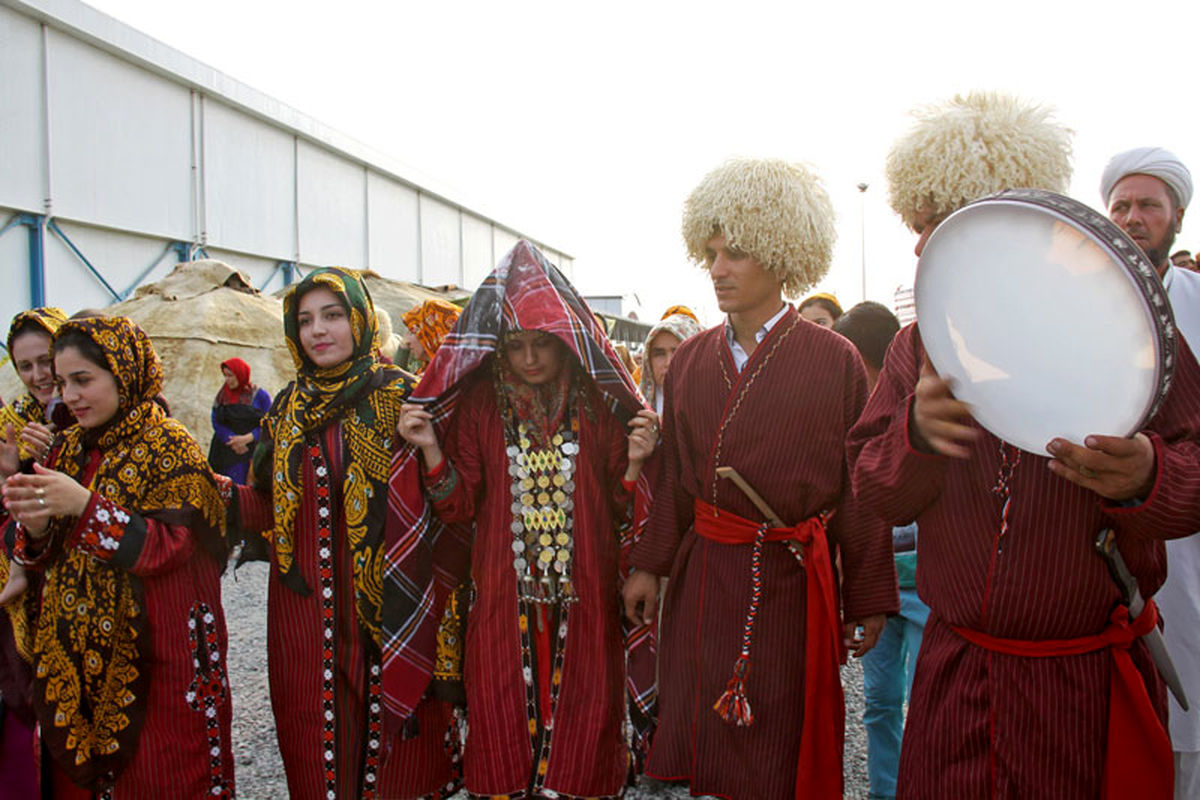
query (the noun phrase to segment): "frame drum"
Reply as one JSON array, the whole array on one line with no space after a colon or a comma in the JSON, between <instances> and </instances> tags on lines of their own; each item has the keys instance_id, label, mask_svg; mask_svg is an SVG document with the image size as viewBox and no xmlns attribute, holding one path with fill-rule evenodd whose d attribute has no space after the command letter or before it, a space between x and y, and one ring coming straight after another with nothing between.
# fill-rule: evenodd
<instances>
[{"instance_id":1,"label":"frame drum","mask_svg":"<svg viewBox=\"0 0 1200 800\"><path fill-rule=\"evenodd\" d=\"M1175 359L1175 324L1164 287L1143 251L1119 228L1097 212L1067 197L1044 190L1010 190L973 202L946 218L931 234L919 260L914 290L919 332L930 361L958 399L968 403L977 422L1000 439L1043 457L1050 439L1060 437L1079 444L1089 434L1129 436L1139 431L1158 409L1170 385Z\"/></svg>"}]
</instances>

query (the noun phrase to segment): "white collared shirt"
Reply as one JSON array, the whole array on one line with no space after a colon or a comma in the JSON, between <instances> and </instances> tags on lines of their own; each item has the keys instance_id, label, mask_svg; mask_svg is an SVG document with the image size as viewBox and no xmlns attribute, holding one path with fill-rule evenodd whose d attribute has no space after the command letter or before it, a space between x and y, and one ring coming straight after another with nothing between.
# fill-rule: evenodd
<instances>
[{"instance_id":1,"label":"white collared shirt","mask_svg":"<svg viewBox=\"0 0 1200 800\"><path fill-rule=\"evenodd\" d=\"M727 315L724 327L725 336L737 369L740 373L750 357L736 338L732 324ZM781 309L771 318L765 322L755 334L756 345L762 342L787 311L790 306L784 302Z\"/></svg>"}]
</instances>

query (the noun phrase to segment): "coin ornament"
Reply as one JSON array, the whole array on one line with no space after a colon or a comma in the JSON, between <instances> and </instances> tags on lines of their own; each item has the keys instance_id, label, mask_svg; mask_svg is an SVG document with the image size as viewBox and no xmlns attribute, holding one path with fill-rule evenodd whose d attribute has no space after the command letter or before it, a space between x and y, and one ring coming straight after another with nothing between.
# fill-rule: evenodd
<instances>
[{"instance_id":1,"label":"coin ornament","mask_svg":"<svg viewBox=\"0 0 1200 800\"><path fill-rule=\"evenodd\" d=\"M508 473L512 481L511 487L513 520L511 525L513 564L518 580L519 599L544 605L576 602L571 576L574 549L573 532L573 503L574 479L578 449L578 417L573 408L569 416L569 428L553 435L549 447L539 447L530 437L524 423L506 426Z\"/></svg>"}]
</instances>

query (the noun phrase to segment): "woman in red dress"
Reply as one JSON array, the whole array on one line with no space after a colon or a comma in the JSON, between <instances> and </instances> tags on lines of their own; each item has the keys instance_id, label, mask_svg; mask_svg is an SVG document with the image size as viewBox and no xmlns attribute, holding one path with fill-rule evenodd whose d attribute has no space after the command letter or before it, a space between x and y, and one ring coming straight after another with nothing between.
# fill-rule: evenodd
<instances>
[{"instance_id":1,"label":"woman in red dress","mask_svg":"<svg viewBox=\"0 0 1200 800\"><path fill-rule=\"evenodd\" d=\"M469 724L464 757L464 783L473 795L524 797L611 797L620 794L631 769L630 747L625 735L625 650L619 608L621 529L628 526L634 488L657 437L657 415L645 409L591 314L566 281L523 242L475 294L454 334L440 348L416 394L438 397L431 405L406 405L399 432L415 448L392 480L406 498L424 492L441 525L463 529L475 594L468 616L463 675ZM461 565L446 571L447 579L466 575ZM413 676L415 694L424 686Z\"/></svg>"},{"instance_id":2,"label":"woman in red dress","mask_svg":"<svg viewBox=\"0 0 1200 800\"><path fill-rule=\"evenodd\" d=\"M280 392L262 423L260 442L252 460L251 487L237 487L240 523L248 538L245 552L269 558L273 565L268 597L268 670L277 735L292 800L339 798L402 798L454 792L457 770L445 745L451 722L449 709L432 701L423 706L417 721L421 736L405 738L395 729L384 731L380 698L380 627L383 610L382 547L389 513L386 488L399 409L414 383L411 375L377 360L377 324L374 306L364 283L350 271L326 267L312 272L284 299L285 336L297 367L296 379Z\"/></svg>"},{"instance_id":3,"label":"woman in red dress","mask_svg":"<svg viewBox=\"0 0 1200 800\"><path fill-rule=\"evenodd\" d=\"M46 467L8 477L3 500L15 524L14 557L42 573L39 614L33 624L34 702L50 779L42 793L57 798L232 797L234 780L230 741L231 705L226 674L226 635L219 580L224 563L224 502L199 446L181 424L167 416L155 401L163 381L162 366L146 334L127 318L98 317L63 323L54 337L55 367L64 401L79 423L65 430Z\"/></svg>"}]
</instances>

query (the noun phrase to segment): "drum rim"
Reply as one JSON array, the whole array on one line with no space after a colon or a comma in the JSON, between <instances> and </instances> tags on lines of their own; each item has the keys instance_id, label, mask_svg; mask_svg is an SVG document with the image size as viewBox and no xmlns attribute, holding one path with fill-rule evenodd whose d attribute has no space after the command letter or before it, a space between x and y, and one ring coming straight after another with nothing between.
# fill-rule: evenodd
<instances>
[{"instance_id":1,"label":"drum rim","mask_svg":"<svg viewBox=\"0 0 1200 800\"><path fill-rule=\"evenodd\" d=\"M1046 190L1032 189L1010 189L974 200L946 217L930 235L926 248L942 233L949 229L946 225L950 220L977 206L986 205L1033 206L1049 212L1075 225L1099 246L1120 266L1143 300L1143 309L1155 334L1157 353L1155 373L1155 388L1130 436L1142 429L1159 411L1172 385L1177 355L1177 331L1167 291L1153 266L1140 247L1116 224L1090 207L1068 196ZM920 297L915 291L920 279L921 263L919 259L914 284L914 302L917 308L917 326L920 330Z\"/></svg>"}]
</instances>

